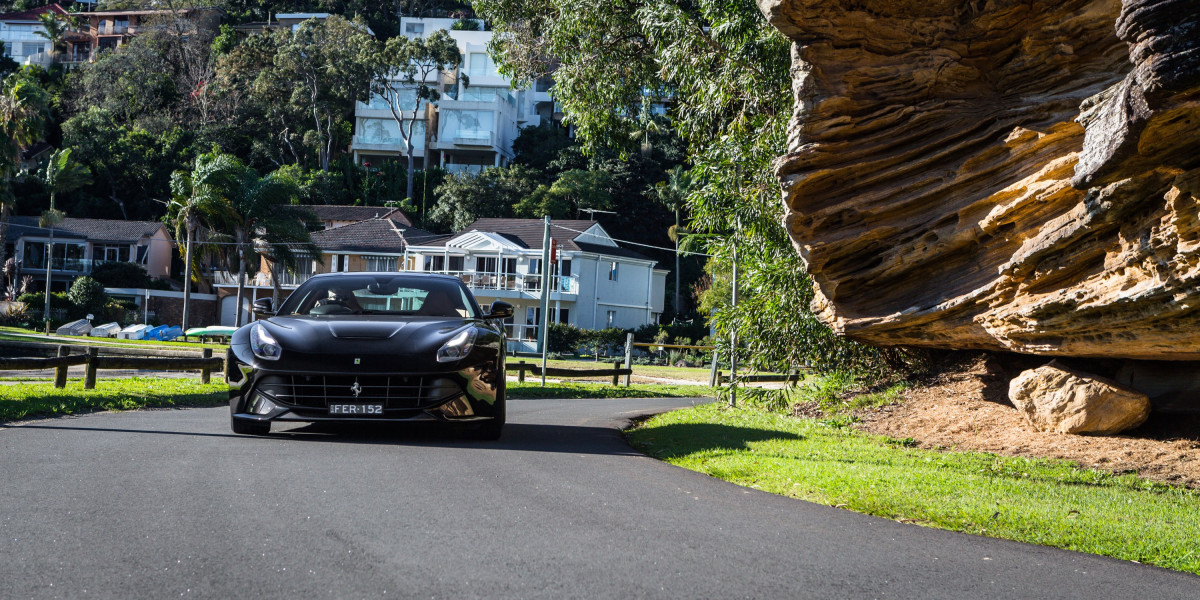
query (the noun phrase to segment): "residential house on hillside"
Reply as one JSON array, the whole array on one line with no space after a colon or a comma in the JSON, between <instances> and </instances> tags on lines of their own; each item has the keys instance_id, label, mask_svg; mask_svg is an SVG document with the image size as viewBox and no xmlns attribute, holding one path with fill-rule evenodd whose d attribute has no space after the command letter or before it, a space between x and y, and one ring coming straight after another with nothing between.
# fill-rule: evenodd
<instances>
[{"instance_id":1,"label":"residential house on hillside","mask_svg":"<svg viewBox=\"0 0 1200 600\"><path fill-rule=\"evenodd\" d=\"M191 30L214 31L218 28L223 12L220 8L198 7L175 10L124 10L83 13L78 16L86 20L87 25L85 33L87 41L74 44L72 52L74 56L83 56L83 50L90 52L88 60L94 60L97 52L117 48L126 43L132 37L176 19L183 19Z\"/></svg>"},{"instance_id":2,"label":"residential house on hillside","mask_svg":"<svg viewBox=\"0 0 1200 600\"><path fill-rule=\"evenodd\" d=\"M419 38L444 29L457 43L465 60L458 71L468 76L469 85L465 85L457 73L433 75L428 84L437 84L444 93L437 107L424 103L415 111L407 109L402 117L416 121L412 132L416 168L438 165L452 172L479 171L487 167L507 165L514 157L512 146L520 127L537 125L553 116L553 102L549 95L550 80L539 80L532 90L512 89L512 81L499 74L486 49L494 32L453 30L456 19L401 17L402 35ZM377 164L407 156L399 126L387 104L376 95L368 101L356 103L355 131L351 146L356 162ZM403 91L405 84L397 79L395 88ZM409 106L416 101L414 89Z\"/></svg>"},{"instance_id":3,"label":"residential house on hillside","mask_svg":"<svg viewBox=\"0 0 1200 600\"><path fill-rule=\"evenodd\" d=\"M54 227L54 244L51 265L51 286L53 291L66 291L76 277L90 274L96 265L107 262L129 262L142 265L153 278L169 278L174 242L166 226L160 222L67 218ZM38 217L16 216L11 218L6 235L6 255L16 259L21 275L33 275L37 289L44 289L46 263L46 247L49 240L49 230L38 226Z\"/></svg>"},{"instance_id":4,"label":"residential house on hillside","mask_svg":"<svg viewBox=\"0 0 1200 600\"><path fill-rule=\"evenodd\" d=\"M51 12L65 19L71 17L70 13L55 3L20 12L0 14L0 42L4 42L4 53L20 64L47 67L51 64L51 45L49 40L38 32L45 33L45 29L38 17ZM83 45L88 36L73 31L68 37L69 47L73 48L79 43L86 61L87 52ZM68 62L76 60L76 54L69 49L67 55L60 58Z\"/></svg>"}]
</instances>

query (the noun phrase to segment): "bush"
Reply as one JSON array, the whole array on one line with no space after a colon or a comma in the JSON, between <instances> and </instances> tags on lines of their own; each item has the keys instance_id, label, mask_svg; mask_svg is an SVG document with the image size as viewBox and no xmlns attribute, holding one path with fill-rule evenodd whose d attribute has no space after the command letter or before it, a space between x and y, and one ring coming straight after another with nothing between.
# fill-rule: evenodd
<instances>
[{"instance_id":1,"label":"bush","mask_svg":"<svg viewBox=\"0 0 1200 600\"><path fill-rule=\"evenodd\" d=\"M72 303L81 316L92 313L96 319L103 319L105 306L109 303L109 297L105 291L104 286L91 277L84 276L76 279L73 283L67 295L68 300Z\"/></svg>"},{"instance_id":2,"label":"bush","mask_svg":"<svg viewBox=\"0 0 1200 600\"><path fill-rule=\"evenodd\" d=\"M114 288L137 288L141 289L149 287L152 281L145 269L141 265L127 262L106 262L95 267L92 272L91 277L101 283L103 287Z\"/></svg>"},{"instance_id":3,"label":"bush","mask_svg":"<svg viewBox=\"0 0 1200 600\"><path fill-rule=\"evenodd\" d=\"M582 344L587 332L573 325L561 323L551 323L548 330L548 351L552 353L558 353L573 354L577 353L578 349Z\"/></svg>"},{"instance_id":4,"label":"bush","mask_svg":"<svg viewBox=\"0 0 1200 600\"><path fill-rule=\"evenodd\" d=\"M607 328L609 329L585 331L585 335L584 342L589 346L594 349L597 357L602 353L610 354L614 346L623 345L626 338L627 331L619 328Z\"/></svg>"}]
</instances>

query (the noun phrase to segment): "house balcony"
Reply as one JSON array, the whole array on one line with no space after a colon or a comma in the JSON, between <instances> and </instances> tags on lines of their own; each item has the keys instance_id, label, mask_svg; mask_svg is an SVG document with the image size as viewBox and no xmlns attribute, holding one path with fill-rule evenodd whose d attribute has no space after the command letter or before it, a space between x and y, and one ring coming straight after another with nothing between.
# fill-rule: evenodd
<instances>
[{"instance_id":1,"label":"house balcony","mask_svg":"<svg viewBox=\"0 0 1200 600\"><path fill-rule=\"evenodd\" d=\"M110 262L130 262L128 261L119 261L71 258L56 257L52 260L51 267L52 273L74 275L72 276L86 275L92 273L96 266ZM45 273L46 265L43 256L27 256L21 263L20 268L24 274Z\"/></svg>"},{"instance_id":2,"label":"house balcony","mask_svg":"<svg viewBox=\"0 0 1200 600\"><path fill-rule=\"evenodd\" d=\"M211 272L214 287L238 287L238 273L220 270ZM280 274L278 278L280 286L284 288L295 288L312 277L312 273L294 273L286 272ZM268 273L256 272L246 274L246 286L268 288L273 286Z\"/></svg>"}]
</instances>

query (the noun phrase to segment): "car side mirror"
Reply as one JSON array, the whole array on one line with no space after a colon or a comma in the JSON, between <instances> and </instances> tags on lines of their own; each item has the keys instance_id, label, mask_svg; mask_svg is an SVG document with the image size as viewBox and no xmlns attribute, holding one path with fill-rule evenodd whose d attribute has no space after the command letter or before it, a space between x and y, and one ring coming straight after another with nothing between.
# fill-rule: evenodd
<instances>
[{"instance_id":1,"label":"car side mirror","mask_svg":"<svg viewBox=\"0 0 1200 600\"><path fill-rule=\"evenodd\" d=\"M262 316L273 316L276 314L273 308L273 303L271 298L262 298L254 302L252 306L252 311L255 315Z\"/></svg>"},{"instance_id":2,"label":"car side mirror","mask_svg":"<svg viewBox=\"0 0 1200 600\"><path fill-rule=\"evenodd\" d=\"M514 309L512 305L501 301L495 301L490 305L490 309L487 317L493 319L504 319L513 317L514 313Z\"/></svg>"}]
</instances>

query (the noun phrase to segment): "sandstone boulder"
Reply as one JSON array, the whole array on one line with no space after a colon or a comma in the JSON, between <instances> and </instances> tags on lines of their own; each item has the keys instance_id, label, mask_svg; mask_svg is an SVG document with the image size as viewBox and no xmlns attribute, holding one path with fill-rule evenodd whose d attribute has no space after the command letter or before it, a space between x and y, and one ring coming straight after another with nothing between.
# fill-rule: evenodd
<instances>
[{"instance_id":1,"label":"sandstone boulder","mask_svg":"<svg viewBox=\"0 0 1200 600\"><path fill-rule=\"evenodd\" d=\"M1009 384L1009 399L1024 415L1034 428L1040 431L1077 434L1111 435L1140 425L1149 417L1150 403L1146 395L1120 385L1111 380L1070 369L1056 362L1023 372Z\"/></svg>"},{"instance_id":2,"label":"sandstone boulder","mask_svg":"<svg viewBox=\"0 0 1200 600\"><path fill-rule=\"evenodd\" d=\"M770 22L793 40L793 86L797 104L789 131L789 153L776 163L786 212L785 224L815 284L814 312L836 331L874 344L1013 351L1027 354L1200 361L1200 0L757 0Z\"/></svg>"}]
</instances>

